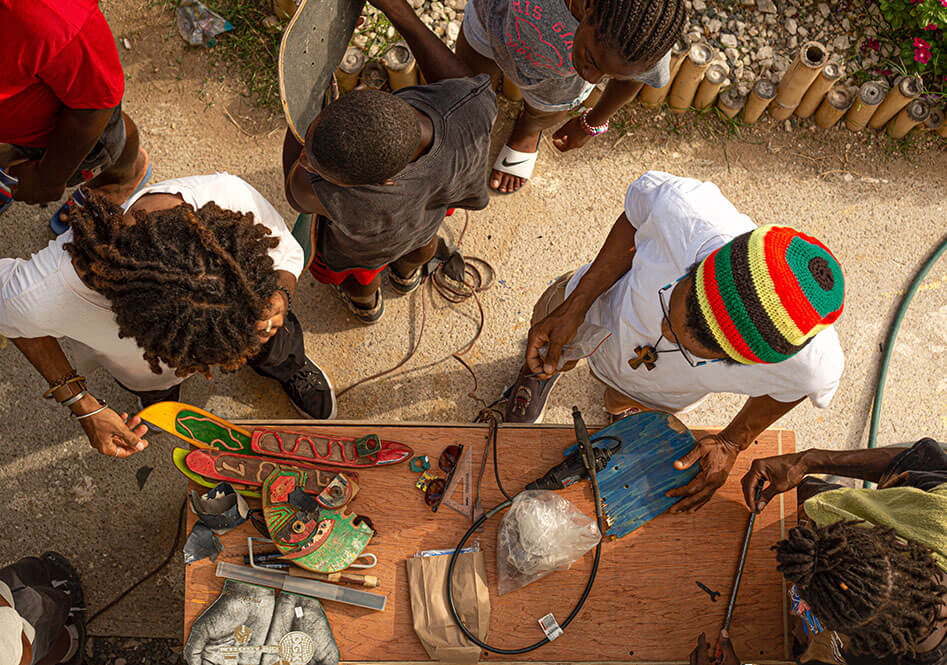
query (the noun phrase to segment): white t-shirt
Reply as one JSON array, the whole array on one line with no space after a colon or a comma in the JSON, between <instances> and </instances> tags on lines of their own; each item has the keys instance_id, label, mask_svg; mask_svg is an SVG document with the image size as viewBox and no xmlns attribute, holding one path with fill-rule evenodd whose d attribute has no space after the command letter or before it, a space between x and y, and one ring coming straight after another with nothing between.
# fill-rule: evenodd
<instances>
[{"instance_id":1,"label":"white t-shirt","mask_svg":"<svg viewBox=\"0 0 947 665\"><path fill-rule=\"evenodd\" d=\"M143 357L143 351L133 338L120 338L118 326L109 301L105 296L85 286L79 278L64 247L74 237L71 228L28 260L7 258L0 259L0 334L13 338L33 338L47 336L70 339L74 350L89 365L101 366L126 387L138 391L162 390L179 383L184 380L164 365L161 374L154 374ZM186 203L198 208L212 201L222 208L243 213L252 213L255 221L269 228L272 235L279 239L279 245L269 251L276 269L289 272L298 277L304 268L303 251L277 210L254 188L236 176L224 173L170 180L145 188L126 202L125 210L144 195L158 193L179 194Z\"/></svg>"},{"instance_id":2,"label":"white t-shirt","mask_svg":"<svg viewBox=\"0 0 947 665\"><path fill-rule=\"evenodd\" d=\"M32 625L28 622L16 611L14 599L9 586L0 580L0 596L6 601L9 606L0 606L0 665L19 665L22 655L23 644L22 639L24 633L31 645L35 638L35 631Z\"/></svg>"},{"instance_id":3,"label":"white t-shirt","mask_svg":"<svg viewBox=\"0 0 947 665\"><path fill-rule=\"evenodd\" d=\"M844 358L834 326L817 334L800 352L782 363L745 365L719 362L692 368L679 352L661 353L653 370L631 368L627 360L636 357L635 347L656 343L661 336L662 311L657 291L686 274L691 266L737 236L757 228L752 220L735 209L714 184L650 170L629 186L626 196L625 215L636 230L636 250L631 269L592 305L574 343L592 352L587 359L594 374L608 385L647 405L673 411L685 409L709 394L721 392L771 397L779 402L792 402L808 396L815 406L825 408L836 391L844 365ZM567 294L572 292L591 264L580 268L567 285ZM661 340L658 350L674 348L673 341Z\"/></svg>"}]
</instances>

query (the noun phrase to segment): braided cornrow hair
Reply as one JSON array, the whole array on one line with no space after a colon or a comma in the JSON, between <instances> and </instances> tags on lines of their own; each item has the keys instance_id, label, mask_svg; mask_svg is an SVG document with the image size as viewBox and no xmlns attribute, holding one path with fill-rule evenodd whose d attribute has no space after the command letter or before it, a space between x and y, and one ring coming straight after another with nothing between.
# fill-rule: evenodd
<instances>
[{"instance_id":1,"label":"braided cornrow hair","mask_svg":"<svg viewBox=\"0 0 947 665\"><path fill-rule=\"evenodd\" d=\"M901 540L890 527L867 526L862 522L839 522L829 526L816 528L802 526L791 529L788 538L775 545L780 571L787 580L795 584L801 597L810 605L815 616L829 629L837 631L849 638L851 652L880 658L915 653L915 645L929 633L947 588L938 583L940 570L928 549L916 543Z\"/></svg>"},{"instance_id":2,"label":"braided cornrow hair","mask_svg":"<svg viewBox=\"0 0 947 665\"><path fill-rule=\"evenodd\" d=\"M591 24L596 27L596 35L609 47L618 50L626 62L645 62L652 66L669 51L676 40L682 36L687 17L684 0L595 0L591 17Z\"/></svg>"},{"instance_id":3,"label":"braided cornrow hair","mask_svg":"<svg viewBox=\"0 0 947 665\"><path fill-rule=\"evenodd\" d=\"M135 211L133 225L124 222L122 210L96 194L89 194L83 208L78 208L70 217L75 239L65 245L84 283L110 300L119 326L119 336L135 338L153 372L161 374L160 361L173 368L179 377L199 372L208 377L211 365L235 370L261 347L254 323L261 319L267 299L276 291L276 271L267 251L279 244L266 227L253 222L253 215L224 210L211 202L197 210L187 204L148 213Z\"/></svg>"}]
</instances>

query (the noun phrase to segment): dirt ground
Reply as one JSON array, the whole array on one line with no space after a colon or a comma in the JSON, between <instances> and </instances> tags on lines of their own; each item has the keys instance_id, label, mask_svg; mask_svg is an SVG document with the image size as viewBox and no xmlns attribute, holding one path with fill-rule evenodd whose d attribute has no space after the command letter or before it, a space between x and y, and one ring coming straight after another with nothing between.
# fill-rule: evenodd
<instances>
[{"instance_id":1,"label":"dirt ground","mask_svg":"<svg viewBox=\"0 0 947 665\"><path fill-rule=\"evenodd\" d=\"M471 214L462 250L492 262L499 282L481 296L486 318L482 337L466 358L477 375L477 395L492 401L518 371L532 303L553 278L592 259L621 208L626 186L648 168L714 181L740 209L760 223L789 223L824 240L840 258L847 281L847 305L838 327L847 360L843 383L829 409L800 406L778 425L794 429L802 447L852 448L864 445L874 382L888 323L909 280L947 228L944 198L947 187L947 158L943 143L900 156L877 137L768 124L726 138L720 123L685 116L671 132L669 119L634 111L625 136L616 129L577 152L560 155L545 138L535 178L520 194L494 197L487 210ZM0 497L7 527L0 548L0 562L54 547L73 559L82 571L93 611L104 604L167 556L186 484L169 463L170 437L154 436L149 449L125 462L101 457L90 449L78 426L40 396L46 385L11 345L0 353L0 479L8 488ZM258 188L291 221L295 217L283 197L279 162L283 121L253 108L236 81L204 51L186 49L171 25L171 11L139 0L107 1L102 6L117 38L127 77L125 109L137 121L154 166L154 181L221 170L239 175ZM470 421L478 411L472 377L449 355L467 344L478 327L477 307L471 302L452 307L435 298L422 307L420 294L395 299L389 290L385 318L371 329L354 323L326 288L303 276L294 306L306 330L306 347L340 389L400 361L417 340L426 315L422 348L406 367L390 377L358 387L340 398L339 418L375 421ZM947 262L940 262L917 295L902 328L893 359L879 438L882 445L930 436L947 440ZM184 576L179 552L173 564L91 625L94 634L136 637L181 637ZM183 399L230 418L297 416L278 386L246 370L209 381L195 377L184 384ZM2 217L0 256L27 256L47 243L49 210L16 205ZM579 405L592 423L604 423L600 386L582 366L560 380L545 422L570 422L570 406ZM736 396L718 394L684 419L690 425L726 425L742 401ZM131 409L134 401L100 371L90 382L96 393L119 408ZM516 107L504 102L499 137L509 128ZM456 238L465 220L461 213L447 222L448 235ZM145 465L154 469L141 490L135 474Z\"/></svg>"}]
</instances>

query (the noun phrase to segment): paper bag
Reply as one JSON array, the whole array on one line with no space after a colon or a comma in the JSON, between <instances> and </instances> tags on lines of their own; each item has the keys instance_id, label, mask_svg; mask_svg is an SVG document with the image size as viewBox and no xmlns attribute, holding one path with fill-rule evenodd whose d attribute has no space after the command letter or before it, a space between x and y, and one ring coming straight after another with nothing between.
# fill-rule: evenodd
<instances>
[{"instance_id":1,"label":"paper bag","mask_svg":"<svg viewBox=\"0 0 947 665\"><path fill-rule=\"evenodd\" d=\"M454 664L470 665L479 662L481 649L464 636L450 613L446 587L448 568L451 556L443 555L419 558L409 558L406 562L414 630L431 659ZM489 624L490 604L483 553L478 551L459 555L454 569L453 586L455 606L465 627L482 642L486 639Z\"/></svg>"}]
</instances>

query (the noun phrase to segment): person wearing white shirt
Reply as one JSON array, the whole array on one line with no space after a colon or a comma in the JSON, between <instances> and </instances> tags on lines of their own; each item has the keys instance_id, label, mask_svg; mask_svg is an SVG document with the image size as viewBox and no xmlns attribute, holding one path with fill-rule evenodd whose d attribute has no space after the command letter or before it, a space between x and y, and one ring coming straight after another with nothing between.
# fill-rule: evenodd
<instances>
[{"instance_id":1,"label":"person wearing white shirt","mask_svg":"<svg viewBox=\"0 0 947 665\"><path fill-rule=\"evenodd\" d=\"M71 215L71 228L29 259L0 258L0 333L10 339L50 384L46 394L68 408L80 422L94 448L105 454L123 458L145 447L146 426L137 418L117 414L96 398L61 349L59 339L68 338L77 364L83 372L101 365L126 389L138 395L140 408L164 400L178 400L181 381L195 372L209 377L212 366L233 370L246 363L261 375L278 380L298 410L315 419L333 418L336 404L331 383L319 367L305 355L301 326L290 309L304 253L278 212L254 188L236 176L220 173L170 180L144 189L119 208L96 196Z\"/></svg>"},{"instance_id":2,"label":"person wearing white shirt","mask_svg":"<svg viewBox=\"0 0 947 665\"><path fill-rule=\"evenodd\" d=\"M702 470L692 482L667 494L682 499L671 509L676 512L699 509L725 481L739 452L747 448L760 433L808 397L816 407L826 408L838 386L845 360L833 324L843 309L844 281L837 259L821 242L788 226L757 226L733 206L714 184L649 170L628 188L624 208L594 262L558 279L540 299L534 310L524 365L510 395L505 415L507 422L538 422L558 376L586 356L593 375L605 384L605 409L616 417L640 410L687 411L712 392L730 392L749 396L743 408L720 433L703 438L693 450L674 464L680 470L700 461Z\"/></svg>"}]
</instances>

